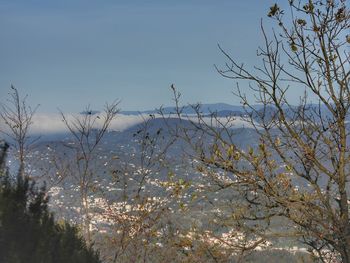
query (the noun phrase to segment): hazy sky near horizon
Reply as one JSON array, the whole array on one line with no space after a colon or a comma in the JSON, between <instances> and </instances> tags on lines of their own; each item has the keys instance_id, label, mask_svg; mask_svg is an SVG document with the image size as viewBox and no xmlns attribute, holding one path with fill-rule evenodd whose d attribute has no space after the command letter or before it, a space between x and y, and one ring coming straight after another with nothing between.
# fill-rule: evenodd
<instances>
[{"instance_id":1,"label":"hazy sky near horizon","mask_svg":"<svg viewBox=\"0 0 350 263\"><path fill-rule=\"evenodd\" d=\"M257 60L256 51L262 40L259 24L261 17L267 29L271 29L273 25L266 15L269 8L275 1L248 0L244 1L228 0L137 0L133 1L129 0L0 0L0 94L2 102L10 90L10 84L15 85L21 93L29 95L29 101L32 105L40 104L40 112L56 112L58 107L66 112L79 112L88 104L99 110L107 100L121 99L120 107L124 110L143 110L172 104L170 86L173 82L183 95L183 103L192 103L199 102L206 103L222 102L239 105L239 100L231 94L235 83L220 76L214 68L214 64L221 66L227 61L217 48L218 43L234 57L248 65L254 65Z\"/></svg>"}]
</instances>

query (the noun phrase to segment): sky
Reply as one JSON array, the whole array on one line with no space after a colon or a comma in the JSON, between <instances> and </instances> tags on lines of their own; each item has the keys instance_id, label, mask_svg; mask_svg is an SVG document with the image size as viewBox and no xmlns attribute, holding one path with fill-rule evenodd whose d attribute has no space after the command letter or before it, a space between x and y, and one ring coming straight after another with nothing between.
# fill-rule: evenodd
<instances>
[{"instance_id":1,"label":"sky","mask_svg":"<svg viewBox=\"0 0 350 263\"><path fill-rule=\"evenodd\" d=\"M183 96L182 103L211 103L222 102L238 105L240 100L231 94L236 83L220 76L213 65L222 66L227 62L217 46L219 44L236 59L252 66L257 62L256 51L262 40L260 29L261 17L267 29L271 29L273 25L266 14L274 1L248 0L244 1L232 0L102 0L0 0L0 97L2 102L7 97L12 83L22 95L28 94L28 102L32 105L40 104L39 112L57 112L57 107L65 112L79 112L89 103L93 109L101 109L105 102L110 102L117 98L121 100L121 110L144 110L172 104L172 94L169 85L174 84Z\"/></svg>"}]
</instances>

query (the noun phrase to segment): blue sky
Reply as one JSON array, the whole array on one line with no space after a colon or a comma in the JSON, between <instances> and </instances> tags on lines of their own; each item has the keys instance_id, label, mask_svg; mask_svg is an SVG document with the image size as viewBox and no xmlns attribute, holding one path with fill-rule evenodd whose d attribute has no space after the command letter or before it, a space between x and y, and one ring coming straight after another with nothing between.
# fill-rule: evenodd
<instances>
[{"instance_id":1,"label":"blue sky","mask_svg":"<svg viewBox=\"0 0 350 263\"><path fill-rule=\"evenodd\" d=\"M244 1L206 0L149 0L112 0L55 0L0 0L0 98L6 97L12 82L24 94L28 94L30 104L41 104L40 111L49 112L56 112L58 107L67 112L80 111L86 104L91 104L93 108L98 108L106 102L117 98L122 100L120 107L124 110L143 110L172 104L170 86L173 82L182 94L184 103L191 102L213 103L220 102L239 104L239 100L230 93L236 84L219 76L213 65L223 65L226 60L216 47L218 43L233 56L249 65L254 65L257 60L256 49L262 40L259 25L261 17L268 29L273 27L266 15L270 5L275 1L248 0Z\"/></svg>"}]
</instances>

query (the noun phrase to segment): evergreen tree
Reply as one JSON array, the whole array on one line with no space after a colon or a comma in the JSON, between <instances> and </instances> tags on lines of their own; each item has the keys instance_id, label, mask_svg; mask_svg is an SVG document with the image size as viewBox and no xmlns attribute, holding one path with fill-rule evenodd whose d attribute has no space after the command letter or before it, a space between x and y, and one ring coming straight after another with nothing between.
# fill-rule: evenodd
<instances>
[{"instance_id":1,"label":"evergreen tree","mask_svg":"<svg viewBox=\"0 0 350 263\"><path fill-rule=\"evenodd\" d=\"M62 225L55 222L53 214L48 211L48 198L45 192L45 188L37 188L34 183L29 183L29 181L19 176L15 179L9 175L2 162L0 174L0 262L13 263L71 263L96 263L101 262L97 254L91 247L87 247L86 243L78 234L77 228L70 225L66 222ZM5 155L5 151L3 149L1 157Z\"/></svg>"}]
</instances>

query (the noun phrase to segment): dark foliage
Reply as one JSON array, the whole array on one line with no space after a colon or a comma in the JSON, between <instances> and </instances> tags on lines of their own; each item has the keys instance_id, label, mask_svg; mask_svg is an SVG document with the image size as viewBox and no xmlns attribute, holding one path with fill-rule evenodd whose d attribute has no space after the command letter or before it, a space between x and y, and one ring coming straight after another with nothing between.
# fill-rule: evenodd
<instances>
[{"instance_id":1,"label":"dark foliage","mask_svg":"<svg viewBox=\"0 0 350 263\"><path fill-rule=\"evenodd\" d=\"M97 253L93 251L77 233L77 229L66 222L62 224L55 223L53 215L47 209L48 198L45 193L44 188L39 189L32 183L19 177L16 179L11 178L3 168L0 172L0 262L13 263L81 263L94 263L101 262Z\"/></svg>"}]
</instances>

